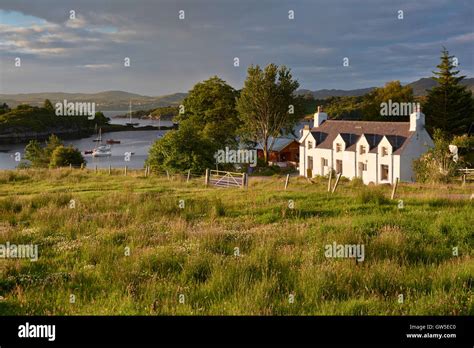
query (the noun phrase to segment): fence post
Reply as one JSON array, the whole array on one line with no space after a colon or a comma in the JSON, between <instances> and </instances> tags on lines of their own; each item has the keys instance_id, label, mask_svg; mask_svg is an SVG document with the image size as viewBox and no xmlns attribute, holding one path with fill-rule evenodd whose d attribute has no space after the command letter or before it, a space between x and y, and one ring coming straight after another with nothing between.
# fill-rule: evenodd
<instances>
[{"instance_id":1,"label":"fence post","mask_svg":"<svg viewBox=\"0 0 474 348\"><path fill-rule=\"evenodd\" d=\"M334 193L338 185L340 178L342 175L342 173L339 173L337 176L335 184L332 190L332 193Z\"/></svg>"},{"instance_id":2,"label":"fence post","mask_svg":"<svg viewBox=\"0 0 474 348\"><path fill-rule=\"evenodd\" d=\"M148 175L148 166L146 166L144 172L145 179Z\"/></svg>"},{"instance_id":3,"label":"fence post","mask_svg":"<svg viewBox=\"0 0 474 348\"><path fill-rule=\"evenodd\" d=\"M241 188L245 188L246 186L246 173L243 173L242 176L242 181Z\"/></svg>"},{"instance_id":4,"label":"fence post","mask_svg":"<svg viewBox=\"0 0 474 348\"><path fill-rule=\"evenodd\" d=\"M290 174L287 174L285 184L285 191L287 189L289 182L289 180Z\"/></svg>"},{"instance_id":5,"label":"fence post","mask_svg":"<svg viewBox=\"0 0 474 348\"><path fill-rule=\"evenodd\" d=\"M464 186L466 182L466 174L463 174L462 179L462 186Z\"/></svg>"},{"instance_id":6,"label":"fence post","mask_svg":"<svg viewBox=\"0 0 474 348\"><path fill-rule=\"evenodd\" d=\"M186 182L188 183L190 178L190 169L189 169L187 174L187 178Z\"/></svg>"},{"instance_id":7,"label":"fence post","mask_svg":"<svg viewBox=\"0 0 474 348\"><path fill-rule=\"evenodd\" d=\"M111 165L109 164L108 170L108 174L111 175Z\"/></svg>"},{"instance_id":8,"label":"fence post","mask_svg":"<svg viewBox=\"0 0 474 348\"><path fill-rule=\"evenodd\" d=\"M167 179L170 180L170 178L168 170L166 170Z\"/></svg>"},{"instance_id":9,"label":"fence post","mask_svg":"<svg viewBox=\"0 0 474 348\"><path fill-rule=\"evenodd\" d=\"M209 169L206 169L205 178L205 185L208 186L209 184Z\"/></svg>"},{"instance_id":10,"label":"fence post","mask_svg":"<svg viewBox=\"0 0 474 348\"><path fill-rule=\"evenodd\" d=\"M127 176L127 171L128 167L126 165L124 168L124 175Z\"/></svg>"},{"instance_id":11,"label":"fence post","mask_svg":"<svg viewBox=\"0 0 474 348\"><path fill-rule=\"evenodd\" d=\"M81 163L81 165L80 169L84 169L84 163Z\"/></svg>"},{"instance_id":12,"label":"fence post","mask_svg":"<svg viewBox=\"0 0 474 348\"><path fill-rule=\"evenodd\" d=\"M72 163L69 164L69 169L72 170Z\"/></svg>"},{"instance_id":13,"label":"fence post","mask_svg":"<svg viewBox=\"0 0 474 348\"><path fill-rule=\"evenodd\" d=\"M95 166L95 173L97 173L98 169L97 164Z\"/></svg>"},{"instance_id":14,"label":"fence post","mask_svg":"<svg viewBox=\"0 0 474 348\"><path fill-rule=\"evenodd\" d=\"M392 201L394 199L398 184L399 179L398 176L395 180L395 184L394 182L392 193L391 196Z\"/></svg>"},{"instance_id":15,"label":"fence post","mask_svg":"<svg viewBox=\"0 0 474 348\"><path fill-rule=\"evenodd\" d=\"M329 178L328 185L328 192L332 191L331 190L332 173L332 168L330 168Z\"/></svg>"}]
</instances>

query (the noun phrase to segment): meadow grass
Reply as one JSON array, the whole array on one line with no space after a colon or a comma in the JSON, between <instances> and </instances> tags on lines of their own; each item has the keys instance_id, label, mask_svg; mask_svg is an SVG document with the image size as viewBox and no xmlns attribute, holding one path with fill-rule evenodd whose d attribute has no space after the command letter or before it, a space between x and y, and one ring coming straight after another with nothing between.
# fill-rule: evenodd
<instances>
[{"instance_id":1,"label":"meadow grass","mask_svg":"<svg viewBox=\"0 0 474 348\"><path fill-rule=\"evenodd\" d=\"M391 186L365 187L359 183L342 180L334 194L327 193L327 181L321 178L310 183L300 178L292 178L288 190L284 190L284 178L251 178L248 189L220 189L203 186L203 179L185 180L143 176L143 171L131 171L127 177L117 171L111 175L101 172L62 169L57 170L0 171L0 243L39 244L39 261L0 259L0 315L221 315L474 315L474 261L473 257L474 229L473 201L468 199L474 186L401 184L395 200L390 200ZM325 244L339 243L365 245L365 260L326 258ZM399 304L399 294L403 294L404 302ZM453 256L453 248L457 248L458 256ZM70 302L71 295L75 295L75 303Z\"/></svg>"}]
</instances>

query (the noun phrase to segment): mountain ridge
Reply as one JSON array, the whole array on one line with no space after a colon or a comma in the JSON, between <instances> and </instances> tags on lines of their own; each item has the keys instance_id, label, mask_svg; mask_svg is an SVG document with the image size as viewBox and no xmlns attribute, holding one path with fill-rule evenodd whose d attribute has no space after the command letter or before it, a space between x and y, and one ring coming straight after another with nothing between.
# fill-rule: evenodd
<instances>
[{"instance_id":1,"label":"mountain ridge","mask_svg":"<svg viewBox=\"0 0 474 348\"><path fill-rule=\"evenodd\" d=\"M33 106L37 106L42 105L45 99L50 99L52 103L61 102L65 99L71 102L81 101L80 102L88 101L96 103L96 110L128 110L130 100L134 111L140 109L145 110L168 106L178 106L187 95L187 93L180 92L159 96L149 96L117 90L110 90L93 93L44 92L11 94L0 94L0 104L5 102L11 107L15 107L20 104L29 104ZM325 99L330 97L347 96L362 96L377 87L362 88L349 90L337 89L324 89L312 91L308 89L301 89L296 92L300 95L310 94L316 99ZM408 85L412 87L415 96L424 96L427 94L426 90L434 87L437 83L431 78L422 78L418 80L404 85ZM474 78L465 78L461 84L466 85L474 94Z\"/></svg>"}]
</instances>

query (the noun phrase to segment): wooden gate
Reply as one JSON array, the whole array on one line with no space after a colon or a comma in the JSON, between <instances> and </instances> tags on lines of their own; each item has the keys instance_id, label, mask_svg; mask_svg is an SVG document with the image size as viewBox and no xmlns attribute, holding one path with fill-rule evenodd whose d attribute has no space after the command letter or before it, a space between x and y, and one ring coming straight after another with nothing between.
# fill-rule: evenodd
<instances>
[{"instance_id":1,"label":"wooden gate","mask_svg":"<svg viewBox=\"0 0 474 348\"><path fill-rule=\"evenodd\" d=\"M206 186L211 185L219 187L238 187L243 188L247 186L247 174L243 173L239 173L224 171L215 170L211 170L207 169L206 174L205 180Z\"/></svg>"}]
</instances>

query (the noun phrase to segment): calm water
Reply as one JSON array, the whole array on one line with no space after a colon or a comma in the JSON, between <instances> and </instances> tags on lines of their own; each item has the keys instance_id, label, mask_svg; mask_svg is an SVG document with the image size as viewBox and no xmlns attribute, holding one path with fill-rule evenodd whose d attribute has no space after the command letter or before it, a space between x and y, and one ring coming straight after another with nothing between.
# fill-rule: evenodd
<instances>
[{"instance_id":1,"label":"calm water","mask_svg":"<svg viewBox=\"0 0 474 348\"><path fill-rule=\"evenodd\" d=\"M127 131L106 133L102 134L103 144L108 139L120 140L122 143L112 145L112 157L95 158L90 155L83 155L87 162L87 166L92 168L96 165L100 168L105 168L110 165L113 167L122 167L126 165L130 168L142 168L147 157L149 149L153 142L167 132L165 130L157 131ZM0 145L0 169L15 169L18 163L15 159L15 155L18 151L23 159L26 143L24 144ZM93 149L97 144L93 141L98 135L94 135L90 137L73 140L65 140L63 144L75 146L82 152ZM171 126L173 122L169 121L147 120L131 119L135 122L138 122L140 126L152 125ZM125 124L130 119L120 118L111 118L111 124ZM124 114L128 111L104 111L105 117L111 117L118 114ZM125 152L133 152L129 161L125 161Z\"/></svg>"},{"instance_id":2,"label":"calm water","mask_svg":"<svg viewBox=\"0 0 474 348\"><path fill-rule=\"evenodd\" d=\"M120 140L122 143L112 145L112 157L95 158L90 155L83 155L87 162L87 166L92 168L96 165L100 168L107 168L110 164L113 168L122 167L126 165L130 168L143 168L150 146L167 131L154 131L130 131L106 133L102 134L103 143L108 139ZM18 163L15 159L15 155L18 151L23 159L25 144L0 145L0 169L15 169ZM65 140L64 144L73 146L77 148L82 152L93 149L97 145L93 141L98 135L94 135L90 137L74 140ZM111 124L124 124L130 120L127 118L112 118L113 116L127 113L127 111L104 111L104 115L111 118ZM139 126L155 125L153 126L172 126L172 121L166 121L131 119L135 122L139 122ZM295 127L295 134L298 135L299 131L306 123L302 122ZM125 152L133 152L129 161L125 161Z\"/></svg>"}]
</instances>

